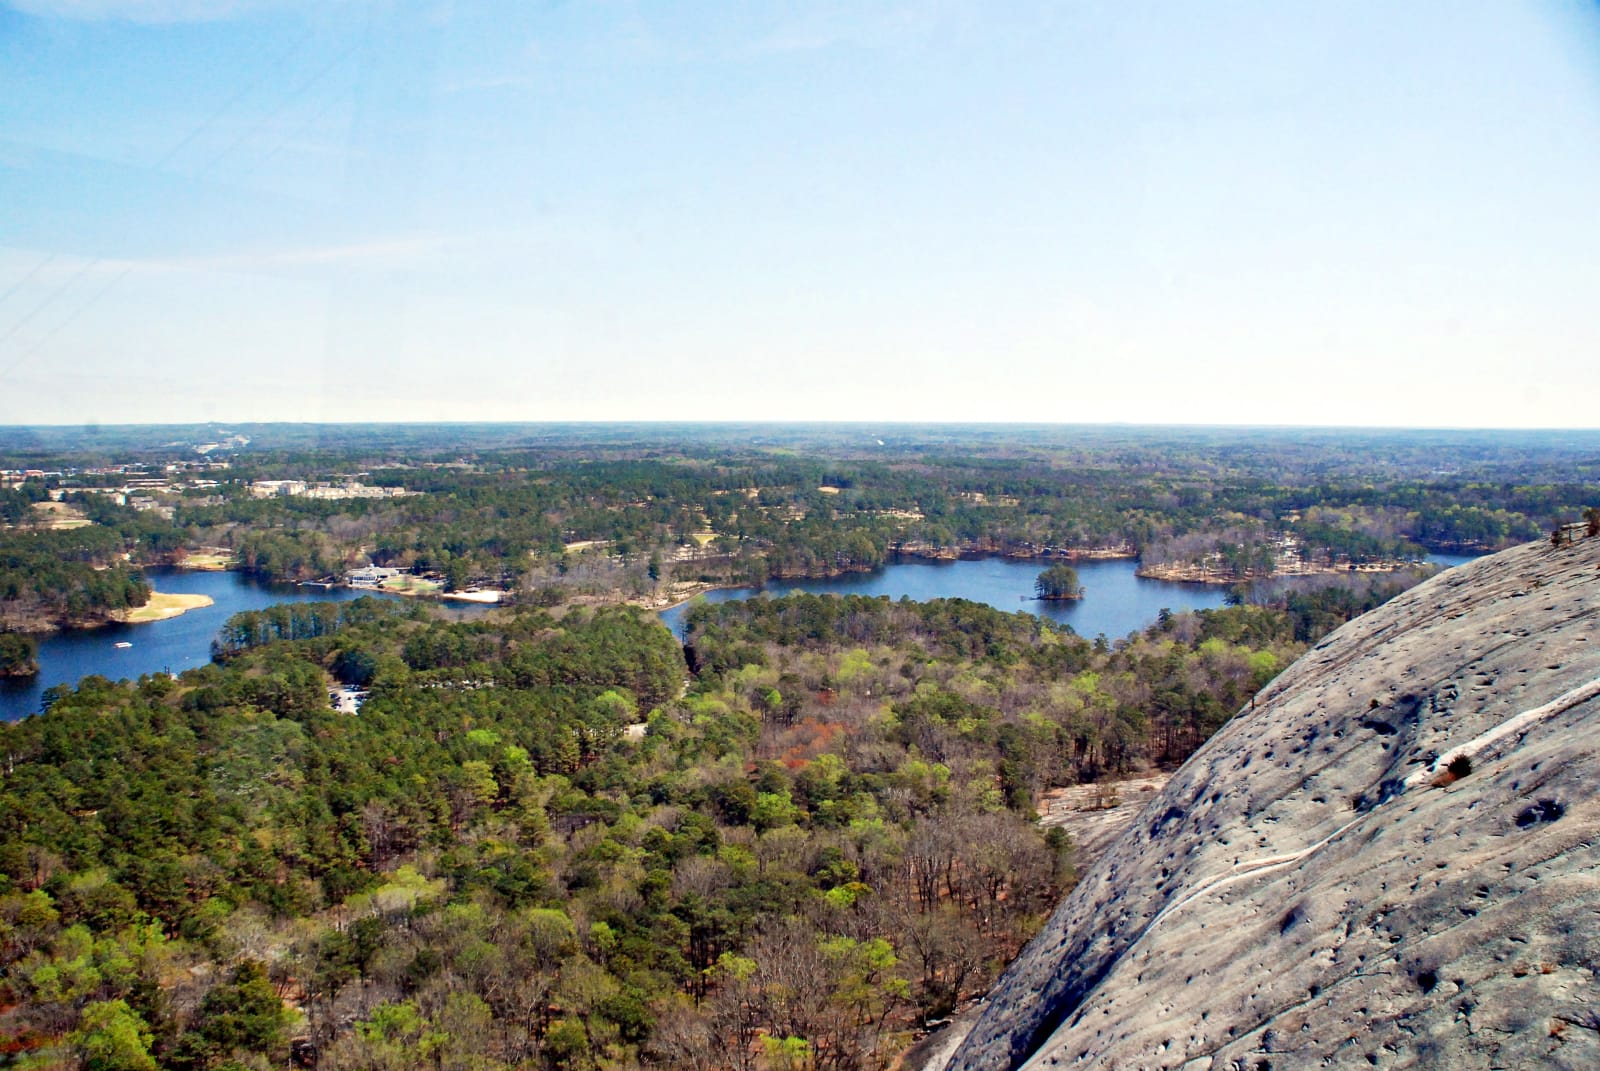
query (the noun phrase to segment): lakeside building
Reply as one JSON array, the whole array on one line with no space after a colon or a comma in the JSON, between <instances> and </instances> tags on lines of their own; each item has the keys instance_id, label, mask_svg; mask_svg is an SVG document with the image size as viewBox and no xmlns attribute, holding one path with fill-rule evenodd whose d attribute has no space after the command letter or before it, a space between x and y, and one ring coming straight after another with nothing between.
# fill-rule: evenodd
<instances>
[{"instance_id":1,"label":"lakeside building","mask_svg":"<svg viewBox=\"0 0 1600 1071\"><path fill-rule=\"evenodd\" d=\"M384 581L400 576L401 570L374 566L367 566L352 570L346 574L346 582L352 587L378 588Z\"/></svg>"}]
</instances>

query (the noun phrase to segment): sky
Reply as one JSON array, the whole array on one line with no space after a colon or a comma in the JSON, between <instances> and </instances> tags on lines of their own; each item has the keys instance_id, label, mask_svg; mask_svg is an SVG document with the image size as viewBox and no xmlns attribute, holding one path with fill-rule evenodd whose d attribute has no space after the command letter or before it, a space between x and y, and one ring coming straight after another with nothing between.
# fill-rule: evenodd
<instances>
[{"instance_id":1,"label":"sky","mask_svg":"<svg viewBox=\"0 0 1600 1071\"><path fill-rule=\"evenodd\" d=\"M0 6L0 425L230 421L603 420L1017 421L1491 427L1600 427L1600 5L1559 0L1357 0L788 2L219 0L20 0Z\"/></svg>"}]
</instances>

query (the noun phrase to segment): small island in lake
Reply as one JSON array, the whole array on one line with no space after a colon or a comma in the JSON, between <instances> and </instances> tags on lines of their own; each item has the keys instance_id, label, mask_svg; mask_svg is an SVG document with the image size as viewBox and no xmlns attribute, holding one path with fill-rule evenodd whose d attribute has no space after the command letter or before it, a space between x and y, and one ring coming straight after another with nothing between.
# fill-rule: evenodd
<instances>
[{"instance_id":1,"label":"small island in lake","mask_svg":"<svg viewBox=\"0 0 1600 1071\"><path fill-rule=\"evenodd\" d=\"M1084 598L1084 590L1080 583L1076 570L1068 564L1055 564L1040 573L1035 582L1036 599L1053 601L1076 600Z\"/></svg>"}]
</instances>

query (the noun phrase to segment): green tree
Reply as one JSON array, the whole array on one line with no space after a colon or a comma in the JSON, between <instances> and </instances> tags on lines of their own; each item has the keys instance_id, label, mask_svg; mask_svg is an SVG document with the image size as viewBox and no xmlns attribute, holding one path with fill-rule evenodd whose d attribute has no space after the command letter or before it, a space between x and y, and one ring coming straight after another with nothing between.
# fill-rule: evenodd
<instances>
[{"instance_id":1,"label":"green tree","mask_svg":"<svg viewBox=\"0 0 1600 1071\"><path fill-rule=\"evenodd\" d=\"M156 1071L157 1064L150 1052L152 1034L147 1024L125 1001L119 999L92 1003L85 1007L78 1028L70 1036L70 1043L87 1071Z\"/></svg>"},{"instance_id":2,"label":"green tree","mask_svg":"<svg viewBox=\"0 0 1600 1071\"><path fill-rule=\"evenodd\" d=\"M238 966L229 981L213 989L201 1003L193 1036L211 1057L225 1057L235 1052L257 1052L273 1057L281 1054L288 1015L262 965L250 959Z\"/></svg>"},{"instance_id":3,"label":"green tree","mask_svg":"<svg viewBox=\"0 0 1600 1071\"><path fill-rule=\"evenodd\" d=\"M464 589L470 581L470 564L465 558L453 557L443 564L444 584L444 592L455 592Z\"/></svg>"},{"instance_id":4,"label":"green tree","mask_svg":"<svg viewBox=\"0 0 1600 1071\"><path fill-rule=\"evenodd\" d=\"M760 832L766 832L784 826L793 824L799 817L801 812L794 803L788 792L780 793L760 793L757 797L751 816L751 823Z\"/></svg>"},{"instance_id":5,"label":"green tree","mask_svg":"<svg viewBox=\"0 0 1600 1071\"><path fill-rule=\"evenodd\" d=\"M0 677L15 676L30 676L38 672L37 656L37 646L34 640L26 635L11 633L0 634Z\"/></svg>"},{"instance_id":6,"label":"green tree","mask_svg":"<svg viewBox=\"0 0 1600 1071\"><path fill-rule=\"evenodd\" d=\"M1058 563L1047 568L1038 575L1035 582L1036 597L1043 600L1070 600L1082 598L1084 592L1075 569L1069 565Z\"/></svg>"}]
</instances>

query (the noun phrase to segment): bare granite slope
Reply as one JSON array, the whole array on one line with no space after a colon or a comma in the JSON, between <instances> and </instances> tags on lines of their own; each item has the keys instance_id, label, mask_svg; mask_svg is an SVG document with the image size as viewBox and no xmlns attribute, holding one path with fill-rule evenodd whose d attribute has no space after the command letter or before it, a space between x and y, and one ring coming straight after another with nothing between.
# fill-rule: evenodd
<instances>
[{"instance_id":1,"label":"bare granite slope","mask_svg":"<svg viewBox=\"0 0 1600 1071\"><path fill-rule=\"evenodd\" d=\"M950 1071L1067 1065L1098 1068L1290 1069L1315 1067L1600 1068L1600 762L1600 537L1560 549L1533 543L1447 572L1336 632L1289 669L1185 766L1082 882L997 986L984 1015L948 1063Z\"/></svg>"}]
</instances>

